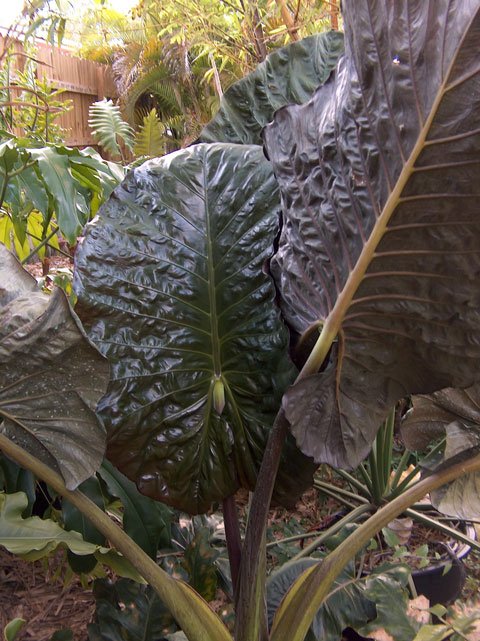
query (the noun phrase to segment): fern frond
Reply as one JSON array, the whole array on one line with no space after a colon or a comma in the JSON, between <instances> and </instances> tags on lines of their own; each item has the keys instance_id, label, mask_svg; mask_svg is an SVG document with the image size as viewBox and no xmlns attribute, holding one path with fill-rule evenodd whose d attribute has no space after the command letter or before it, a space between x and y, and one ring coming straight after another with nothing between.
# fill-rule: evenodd
<instances>
[{"instance_id":1,"label":"fern frond","mask_svg":"<svg viewBox=\"0 0 480 641\"><path fill-rule=\"evenodd\" d=\"M165 144L164 128L156 113L155 109L152 109L147 116L143 117L143 124L136 136L134 152L138 156L142 156L151 158L162 155L165 150Z\"/></svg>"},{"instance_id":2,"label":"fern frond","mask_svg":"<svg viewBox=\"0 0 480 641\"><path fill-rule=\"evenodd\" d=\"M115 154L122 156L122 150L120 144L120 140L131 152L133 149L133 129L122 119L119 107L110 100L104 100L93 103L89 109L89 120L88 122L93 134L99 145L103 147L108 153Z\"/></svg>"}]
</instances>

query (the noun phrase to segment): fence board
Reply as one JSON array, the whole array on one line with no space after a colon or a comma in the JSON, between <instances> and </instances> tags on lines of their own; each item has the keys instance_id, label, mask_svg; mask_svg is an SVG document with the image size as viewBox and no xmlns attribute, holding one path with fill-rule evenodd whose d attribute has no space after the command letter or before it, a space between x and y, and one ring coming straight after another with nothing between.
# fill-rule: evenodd
<instances>
[{"instance_id":1,"label":"fence board","mask_svg":"<svg viewBox=\"0 0 480 641\"><path fill-rule=\"evenodd\" d=\"M36 46L37 74L38 79L45 79L56 88L64 90L59 98L62 102L71 101L72 107L70 111L60 114L56 121L65 131L66 135L65 140L66 145L79 147L96 145L88 125L88 109L92 103L105 97L115 99L117 95L110 66L78 58L63 48L54 47L39 41ZM22 53L22 45L17 40L14 51ZM3 39L0 35L0 51L3 46Z\"/></svg>"}]
</instances>

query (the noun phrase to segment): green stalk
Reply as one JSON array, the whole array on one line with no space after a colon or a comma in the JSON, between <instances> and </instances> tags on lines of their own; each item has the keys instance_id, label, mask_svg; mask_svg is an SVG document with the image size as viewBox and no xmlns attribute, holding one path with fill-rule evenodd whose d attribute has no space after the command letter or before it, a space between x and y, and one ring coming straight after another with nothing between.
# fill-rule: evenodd
<instances>
[{"instance_id":1,"label":"green stalk","mask_svg":"<svg viewBox=\"0 0 480 641\"><path fill-rule=\"evenodd\" d=\"M310 544L294 556L291 560L294 561L308 556L313 552L326 540L341 530L344 526L355 522L365 514L372 511L375 507L369 503L357 507L344 517L327 529Z\"/></svg>"},{"instance_id":2,"label":"green stalk","mask_svg":"<svg viewBox=\"0 0 480 641\"><path fill-rule=\"evenodd\" d=\"M391 488L391 492L394 492L401 476L407 467L411 456L411 452L409 450L405 450L403 453L399 463L395 472L390 486Z\"/></svg>"},{"instance_id":3,"label":"green stalk","mask_svg":"<svg viewBox=\"0 0 480 641\"><path fill-rule=\"evenodd\" d=\"M274 620L270 641L284 641L288 630L289 641L303 641L318 609L329 592L335 579L352 558L384 527L426 494L443 485L466 474L480 471L480 453L470 459L453 465L422 480L380 509L358 528L318 565L302 574L293 585L281 604Z\"/></svg>"},{"instance_id":4,"label":"green stalk","mask_svg":"<svg viewBox=\"0 0 480 641\"><path fill-rule=\"evenodd\" d=\"M395 496L402 492L410 483L415 477L419 473L424 469L422 465L416 464L413 470L400 482L399 482L392 495ZM432 456L437 452L441 450L445 443L445 439L443 439L434 446L427 456L425 460Z\"/></svg>"},{"instance_id":5,"label":"green stalk","mask_svg":"<svg viewBox=\"0 0 480 641\"><path fill-rule=\"evenodd\" d=\"M405 514L409 516L416 521L424 524L449 536L470 546L479 552L480 552L480 543L472 539L456 529L444 524L435 518L430 517L411 508L405 510Z\"/></svg>"},{"instance_id":6,"label":"green stalk","mask_svg":"<svg viewBox=\"0 0 480 641\"><path fill-rule=\"evenodd\" d=\"M363 462L359 465L358 469L363 479L368 490L368 494L369 498L374 496L373 484L371 474L369 474L365 463Z\"/></svg>"},{"instance_id":7,"label":"green stalk","mask_svg":"<svg viewBox=\"0 0 480 641\"><path fill-rule=\"evenodd\" d=\"M35 247L25 259L21 261L22 265L27 263L30 258L36 254L41 248L48 244L51 238L56 235L59 230L59 226L55 226L53 230ZM40 240L32 234L29 234L30 236L36 238L34 239ZM66 255L66 252L62 252L60 249L60 252Z\"/></svg>"},{"instance_id":8,"label":"green stalk","mask_svg":"<svg viewBox=\"0 0 480 641\"><path fill-rule=\"evenodd\" d=\"M313 538L319 535L319 530L315 531L302 533L281 539L277 539L266 544L266 548L269 549L276 547L278 545L286 543L295 542L301 540Z\"/></svg>"},{"instance_id":9,"label":"green stalk","mask_svg":"<svg viewBox=\"0 0 480 641\"><path fill-rule=\"evenodd\" d=\"M358 503L369 503L368 499L365 498L356 493L348 491L343 488L336 487L322 481L314 480L313 484L316 489L341 502L349 507L355 508ZM349 498L356 500L355 505L346 500Z\"/></svg>"},{"instance_id":10,"label":"green stalk","mask_svg":"<svg viewBox=\"0 0 480 641\"><path fill-rule=\"evenodd\" d=\"M376 473L378 480L378 487L380 499L384 496L385 492L384 461L384 445L386 426L386 419L378 431L372 450L374 449L376 465Z\"/></svg>"},{"instance_id":11,"label":"green stalk","mask_svg":"<svg viewBox=\"0 0 480 641\"><path fill-rule=\"evenodd\" d=\"M382 474L383 496L388 492L390 484L390 476L392 469L395 417L395 406L390 412L384 424L384 428L381 432L383 435L382 460Z\"/></svg>"},{"instance_id":12,"label":"green stalk","mask_svg":"<svg viewBox=\"0 0 480 641\"><path fill-rule=\"evenodd\" d=\"M383 490L379 473L378 459L377 454L377 446L378 436L374 442L370 453L368 457L368 463L369 465L372 483L372 497L376 505L380 505L383 495Z\"/></svg>"},{"instance_id":13,"label":"green stalk","mask_svg":"<svg viewBox=\"0 0 480 641\"><path fill-rule=\"evenodd\" d=\"M117 525L97 506L87 497L77 490L71 491L67 489L61 476L0 433L0 447L7 456L45 482L77 508L131 563L146 581L154 588L190 641L233 641L230 634L222 622L203 599L192 588L182 581L175 579L163 570Z\"/></svg>"},{"instance_id":14,"label":"green stalk","mask_svg":"<svg viewBox=\"0 0 480 641\"><path fill-rule=\"evenodd\" d=\"M354 487L367 499L370 495L368 488L359 481L351 474L343 470L337 469L335 472Z\"/></svg>"}]
</instances>

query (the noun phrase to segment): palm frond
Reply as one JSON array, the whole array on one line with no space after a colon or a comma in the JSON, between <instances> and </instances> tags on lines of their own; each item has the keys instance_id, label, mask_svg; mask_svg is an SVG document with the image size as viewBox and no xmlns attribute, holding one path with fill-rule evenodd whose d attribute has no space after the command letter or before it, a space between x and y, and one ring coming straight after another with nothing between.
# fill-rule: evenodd
<instances>
[{"instance_id":1,"label":"palm frond","mask_svg":"<svg viewBox=\"0 0 480 641\"><path fill-rule=\"evenodd\" d=\"M155 88L155 94L161 95L163 90L159 88L163 85L173 87L174 80L171 76L170 72L164 65L159 65L147 71L144 71L129 88L123 103L123 110L127 121L132 123L135 122L135 110L140 99L144 95L152 92L152 88ZM170 97L170 105L171 101L172 93L169 93ZM162 93L167 95L167 90ZM177 105L176 111L179 110Z\"/></svg>"}]
</instances>

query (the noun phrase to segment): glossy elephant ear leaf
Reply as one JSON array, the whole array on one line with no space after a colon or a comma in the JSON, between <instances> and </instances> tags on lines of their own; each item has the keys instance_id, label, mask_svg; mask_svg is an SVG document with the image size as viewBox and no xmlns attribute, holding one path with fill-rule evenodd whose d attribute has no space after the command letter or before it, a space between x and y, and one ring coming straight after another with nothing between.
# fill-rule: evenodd
<instances>
[{"instance_id":1,"label":"glossy elephant ear leaf","mask_svg":"<svg viewBox=\"0 0 480 641\"><path fill-rule=\"evenodd\" d=\"M305 366L303 380L292 388L283 403L299 447L320 461L341 467L354 467L366 455L379 425L395 402L408 393L429 393L447 386L466 387L477 378L480 353L480 222L478 211L480 176L480 58L478 54L480 11L477 1L411 2L344 1L346 52L333 76L307 104L281 109L265 133L267 149L280 185L285 217L279 250L272 264L288 322L306 344L317 329L323 331ZM325 360L334 340L330 361Z\"/></svg>"},{"instance_id":2,"label":"glossy elephant ear leaf","mask_svg":"<svg viewBox=\"0 0 480 641\"><path fill-rule=\"evenodd\" d=\"M336 32L329 32L308 37L273 52L252 72L229 87L222 98L218 112L201 133L199 142L225 142L249 144L262 144L261 134L263 127L271 121L276 110L288 104L301 104L310 99L316 88L325 82L343 51L343 34Z\"/></svg>"},{"instance_id":3,"label":"glossy elephant ear leaf","mask_svg":"<svg viewBox=\"0 0 480 641\"><path fill-rule=\"evenodd\" d=\"M38 288L36 282L4 247L0 244L0 270L2 274L0 289L0 420L0 431L63 475L68 489L73 489L97 470L103 458L105 447L105 431L94 413L96 402L105 392L109 378L109 367L107 362L89 342L62 291L57 289L52 295L43 294Z\"/></svg>"},{"instance_id":4,"label":"glossy elephant ear leaf","mask_svg":"<svg viewBox=\"0 0 480 641\"><path fill-rule=\"evenodd\" d=\"M426 457L425 464L431 470L439 469L446 465L470 458L480 452L480 386L477 384L465 390L447 388L426 396L417 396L413 398L413 407L402 424L402 436L408 448L423 450L433 441L445 437L445 445L442 454L431 461L431 457ZM480 512L480 472L462 476L431 493L432 504L442 513L466 520L477 519Z\"/></svg>"},{"instance_id":5,"label":"glossy elephant ear leaf","mask_svg":"<svg viewBox=\"0 0 480 641\"><path fill-rule=\"evenodd\" d=\"M287 333L274 303L275 289L264 268L278 230L278 198L276 182L260 147L216 144L195 146L147 163L132 172L106 205L88 231L76 257L75 289L79 297L79 312L94 341L113 363L113 381L99 409L109 432L108 457L136 484L141 492L191 513L206 511L212 503L231 495L241 485L252 488L282 391L295 375L287 354ZM288 502L310 483L313 466L291 443L278 484L278 497Z\"/></svg>"}]
</instances>

